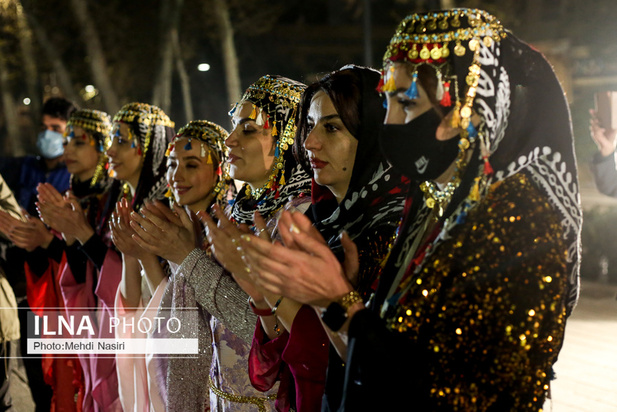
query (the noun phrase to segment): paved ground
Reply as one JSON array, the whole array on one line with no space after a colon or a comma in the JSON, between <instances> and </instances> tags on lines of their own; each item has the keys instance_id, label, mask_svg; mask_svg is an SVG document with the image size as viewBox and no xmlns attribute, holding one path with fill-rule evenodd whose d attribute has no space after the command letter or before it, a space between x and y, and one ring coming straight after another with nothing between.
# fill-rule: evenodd
<instances>
[{"instance_id":1,"label":"paved ground","mask_svg":"<svg viewBox=\"0 0 617 412\"><path fill-rule=\"evenodd\" d=\"M555 365L557 377L552 386L552 401L547 401L544 411L561 412L617 412L617 299L617 286L598 283L583 282L580 302L568 322L565 341L559 360ZM14 373L11 391L17 412L32 412L34 408L23 367L18 367Z\"/></svg>"},{"instance_id":2,"label":"paved ground","mask_svg":"<svg viewBox=\"0 0 617 412\"><path fill-rule=\"evenodd\" d=\"M554 365L557 377L552 386L552 404L549 400L545 406L545 411L560 412L617 412L617 299L617 286L584 282L582 285L581 298L566 327L565 341L558 362Z\"/></svg>"}]
</instances>

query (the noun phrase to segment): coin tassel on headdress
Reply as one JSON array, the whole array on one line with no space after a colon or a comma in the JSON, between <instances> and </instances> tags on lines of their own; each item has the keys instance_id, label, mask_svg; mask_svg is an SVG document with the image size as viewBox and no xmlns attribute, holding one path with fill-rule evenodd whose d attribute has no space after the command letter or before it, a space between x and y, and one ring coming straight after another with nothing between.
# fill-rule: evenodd
<instances>
[{"instance_id":1,"label":"coin tassel on headdress","mask_svg":"<svg viewBox=\"0 0 617 412\"><path fill-rule=\"evenodd\" d=\"M392 93L397 90L394 78L394 62L404 61L412 64L411 85L404 93L411 99L418 98L418 67L425 65L434 68L437 80L436 97L442 107L451 107L454 100L451 127L463 129L459 143L459 154L456 160L456 170L454 175L441 191L433 181L427 181L422 184L426 204L431 208L437 207L440 215L460 182L462 172L466 165L466 153L468 148L474 146L479 135L478 131L471 121L472 111L480 76L480 40L488 47L493 42L499 42L505 35L504 29L496 18L481 10L452 10L448 11L409 16L401 22L384 55L384 67L381 80L377 88L379 92ZM471 61L465 81L464 96L459 95L459 81L448 60L451 55L451 47L454 54L459 57L464 56L468 51L472 53ZM488 142L480 135L480 143L485 164L484 169L484 177L493 173L487 150ZM472 190L472 197L476 198L482 187L489 180L481 177L475 180L475 186ZM469 25L461 26L461 19L466 19Z\"/></svg>"}]
</instances>

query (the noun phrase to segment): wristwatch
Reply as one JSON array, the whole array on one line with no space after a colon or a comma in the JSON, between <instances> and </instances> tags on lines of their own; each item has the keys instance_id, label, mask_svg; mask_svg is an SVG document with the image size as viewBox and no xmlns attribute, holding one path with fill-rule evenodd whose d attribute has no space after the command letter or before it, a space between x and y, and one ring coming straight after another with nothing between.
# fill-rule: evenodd
<instances>
[{"instance_id":1,"label":"wristwatch","mask_svg":"<svg viewBox=\"0 0 617 412\"><path fill-rule=\"evenodd\" d=\"M358 302L362 302L362 298L358 292L354 290L346 294L337 300L332 302L321 315L322 320L327 327L336 333L343 325L348 317L348 311L351 306Z\"/></svg>"}]
</instances>

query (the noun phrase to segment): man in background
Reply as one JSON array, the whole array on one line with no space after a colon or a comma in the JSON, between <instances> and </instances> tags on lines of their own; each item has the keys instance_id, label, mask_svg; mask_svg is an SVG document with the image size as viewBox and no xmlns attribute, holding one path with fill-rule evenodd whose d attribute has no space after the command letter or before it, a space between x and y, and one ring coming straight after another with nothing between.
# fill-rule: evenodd
<instances>
[{"instance_id":1,"label":"man in background","mask_svg":"<svg viewBox=\"0 0 617 412\"><path fill-rule=\"evenodd\" d=\"M21 207L34 219L39 219L36 207L38 184L46 182L51 184L61 193L68 191L70 184L70 175L63 161L63 137L69 117L77 109L73 103L63 98L49 98L42 107L41 130L37 137L37 145L38 155L29 155L21 157L8 157L0 158L0 172ZM41 357L27 356L27 315L29 307L26 297L26 283L24 269L27 251L9 243L4 243L0 252L0 258L5 274L16 296L19 309L18 313L21 333L20 350L33 399L36 405L36 412L50 410L53 391L50 385L45 383L42 371Z\"/></svg>"}]
</instances>

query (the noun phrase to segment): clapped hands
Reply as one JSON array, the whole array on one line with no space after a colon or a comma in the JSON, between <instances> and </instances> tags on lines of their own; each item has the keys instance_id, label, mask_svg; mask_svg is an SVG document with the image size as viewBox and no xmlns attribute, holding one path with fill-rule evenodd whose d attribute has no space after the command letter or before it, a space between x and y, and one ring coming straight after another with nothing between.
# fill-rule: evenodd
<instances>
[{"instance_id":1,"label":"clapped hands","mask_svg":"<svg viewBox=\"0 0 617 412\"><path fill-rule=\"evenodd\" d=\"M61 232L67 243L71 243L75 238L83 245L95 232L88 222L85 214L78 200L70 192L63 196L47 182L36 187L39 193L37 205L40 217L45 223L58 232Z\"/></svg>"},{"instance_id":2,"label":"clapped hands","mask_svg":"<svg viewBox=\"0 0 617 412\"><path fill-rule=\"evenodd\" d=\"M7 212L0 210L0 231L12 242L18 247L30 252L39 247L47 248L53 239L54 236L40 219L31 216L22 210L22 212L25 217L25 221L16 218Z\"/></svg>"},{"instance_id":3,"label":"clapped hands","mask_svg":"<svg viewBox=\"0 0 617 412\"><path fill-rule=\"evenodd\" d=\"M345 263L341 265L319 232L302 213L284 211L279 222L279 232L286 246L278 242L272 243L254 236L245 235L241 237L240 244L248 268L248 272L256 285L272 293L284 296L302 303L324 308L332 301L352 290L351 280L358 274L358 254L356 246L346 233L342 234L341 242L345 252Z\"/></svg>"},{"instance_id":4,"label":"clapped hands","mask_svg":"<svg viewBox=\"0 0 617 412\"><path fill-rule=\"evenodd\" d=\"M188 208L184 208L174 203L173 210L159 201L149 202L138 213L133 211L130 215L130 225L134 232L133 238L135 242L145 250L174 263L180 265L193 249L198 248L198 233L200 229L196 229L197 217Z\"/></svg>"}]
</instances>

